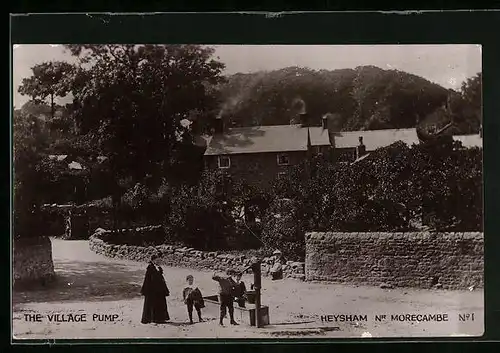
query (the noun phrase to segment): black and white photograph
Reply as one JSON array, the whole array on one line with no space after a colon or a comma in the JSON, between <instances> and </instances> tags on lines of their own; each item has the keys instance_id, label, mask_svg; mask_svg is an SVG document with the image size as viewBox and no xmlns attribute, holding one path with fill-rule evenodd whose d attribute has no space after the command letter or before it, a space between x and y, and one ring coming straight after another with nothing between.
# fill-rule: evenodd
<instances>
[{"instance_id":1,"label":"black and white photograph","mask_svg":"<svg viewBox=\"0 0 500 353\"><path fill-rule=\"evenodd\" d=\"M12 44L12 149L12 331L14 340L49 339L233 339L417 338L481 336L484 332L483 142L481 44L298 45L128 44Z\"/></svg>"}]
</instances>

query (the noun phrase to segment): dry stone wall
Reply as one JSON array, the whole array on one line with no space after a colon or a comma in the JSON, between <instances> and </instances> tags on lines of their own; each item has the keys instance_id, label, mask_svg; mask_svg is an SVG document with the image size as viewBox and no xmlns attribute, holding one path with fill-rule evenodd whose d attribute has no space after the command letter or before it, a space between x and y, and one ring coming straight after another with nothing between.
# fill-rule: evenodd
<instances>
[{"instance_id":1,"label":"dry stone wall","mask_svg":"<svg viewBox=\"0 0 500 353\"><path fill-rule=\"evenodd\" d=\"M49 237L37 237L15 240L13 244L13 282L15 288L19 286L38 284L45 284L53 280L55 275L52 254L52 245Z\"/></svg>"},{"instance_id":2,"label":"dry stone wall","mask_svg":"<svg viewBox=\"0 0 500 353\"><path fill-rule=\"evenodd\" d=\"M434 233L430 232L414 233L327 233L313 232L306 234L306 249L305 270L306 280L311 280L405 287L464 289L472 286L483 287L484 257L484 240L483 233Z\"/></svg>"},{"instance_id":3,"label":"dry stone wall","mask_svg":"<svg viewBox=\"0 0 500 353\"><path fill-rule=\"evenodd\" d=\"M242 270L251 264L251 258L243 255L235 255L222 252L211 252L196 250L192 248L169 245L147 246L140 246L121 244L113 244L107 240L109 236L110 232L99 228L89 239L89 243L90 249L96 253L112 258L126 259L136 261L147 262L153 254L160 253L160 263L167 266L180 267L214 271L215 270L223 271L229 268ZM304 263L288 261L283 267L284 277L302 280L305 278L304 271ZM262 274L267 277L272 264L271 258L264 258L262 262ZM158 226L136 228L137 233L157 231ZM246 271L250 273L251 269Z\"/></svg>"}]
</instances>

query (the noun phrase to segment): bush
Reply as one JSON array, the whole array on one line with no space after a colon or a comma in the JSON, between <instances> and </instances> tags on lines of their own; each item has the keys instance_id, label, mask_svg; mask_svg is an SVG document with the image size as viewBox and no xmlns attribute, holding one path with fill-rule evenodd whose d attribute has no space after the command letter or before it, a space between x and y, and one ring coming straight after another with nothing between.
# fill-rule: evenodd
<instances>
[{"instance_id":1,"label":"bush","mask_svg":"<svg viewBox=\"0 0 500 353\"><path fill-rule=\"evenodd\" d=\"M202 250L232 249L237 250L256 248L262 244L259 239L261 228L257 218L263 218L263 213L270 199L266 193L237 180L232 180L230 176L222 172L204 172L199 185L193 187L184 185L171 190L169 213L167 224L171 237L170 241L181 242L186 245Z\"/></svg>"},{"instance_id":2,"label":"bush","mask_svg":"<svg viewBox=\"0 0 500 353\"><path fill-rule=\"evenodd\" d=\"M119 217L123 222L123 227L135 227L144 226L152 224L159 224L164 223L167 211L166 202L167 195L163 189L163 186L156 188L149 186L143 183L136 183L135 185L127 190L122 197L119 209Z\"/></svg>"},{"instance_id":3,"label":"bush","mask_svg":"<svg viewBox=\"0 0 500 353\"><path fill-rule=\"evenodd\" d=\"M371 152L367 158L349 165L328 162L319 159L293 168L288 175L275 183L273 191L277 198L288 197L294 200L297 208L297 223L302 222L307 229L323 231L406 231L420 227L423 219L426 226L438 231L482 231L482 149L464 149L450 138L443 138L428 143L424 143L410 147L401 142ZM307 169L310 174L304 174Z\"/></svg>"},{"instance_id":4,"label":"bush","mask_svg":"<svg viewBox=\"0 0 500 353\"><path fill-rule=\"evenodd\" d=\"M410 229L410 222L418 217L420 212L420 187L414 179L413 170L415 166L414 161L411 156L411 149L403 143L397 143L373 152L365 160L346 166L339 165L333 170L328 170L314 182L332 186L330 191L326 193L327 197L323 204L328 209L323 211L317 217L326 226L327 230L338 231L404 231ZM329 216L329 219L321 219L322 215ZM328 184L325 177L330 179Z\"/></svg>"},{"instance_id":5,"label":"bush","mask_svg":"<svg viewBox=\"0 0 500 353\"><path fill-rule=\"evenodd\" d=\"M305 253L305 246L304 229L302 219L299 214L299 208L297 202L290 199L281 198L275 200L270 206L264 219L264 225L262 233L262 239L265 244L266 249L270 250L278 249L282 251L284 257L288 260L292 260L299 261L304 259Z\"/></svg>"},{"instance_id":6,"label":"bush","mask_svg":"<svg viewBox=\"0 0 500 353\"><path fill-rule=\"evenodd\" d=\"M45 233L50 236L54 236L58 237L64 235L66 230L66 222L65 211L55 208L51 208L47 209L42 207L43 223L43 228Z\"/></svg>"},{"instance_id":7,"label":"bush","mask_svg":"<svg viewBox=\"0 0 500 353\"><path fill-rule=\"evenodd\" d=\"M227 205L223 201L219 200L208 190L199 189L195 187L188 187L184 186L177 189L173 194L171 200L171 206L168 223L174 241L179 241L188 246L202 250L222 249L227 247L227 240L232 229L234 229L234 223L231 218Z\"/></svg>"},{"instance_id":8,"label":"bush","mask_svg":"<svg viewBox=\"0 0 500 353\"><path fill-rule=\"evenodd\" d=\"M449 141L452 139L445 139L414 147L414 158L420 161L420 167L417 171L423 192L423 210L425 223L437 230L450 231L483 231L483 196L482 149L477 148L463 149L460 143Z\"/></svg>"},{"instance_id":9,"label":"bush","mask_svg":"<svg viewBox=\"0 0 500 353\"><path fill-rule=\"evenodd\" d=\"M228 234L227 245L227 249L234 250L241 250L258 249L263 245L260 239L261 232L261 228L262 228L260 224L246 224L241 221L235 224L233 230Z\"/></svg>"}]
</instances>

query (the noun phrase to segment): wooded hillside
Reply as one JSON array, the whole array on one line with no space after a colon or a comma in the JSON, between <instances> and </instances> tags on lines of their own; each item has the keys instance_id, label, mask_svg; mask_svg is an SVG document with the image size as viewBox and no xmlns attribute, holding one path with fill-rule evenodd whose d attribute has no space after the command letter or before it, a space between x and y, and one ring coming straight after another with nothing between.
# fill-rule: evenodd
<instances>
[{"instance_id":1,"label":"wooded hillside","mask_svg":"<svg viewBox=\"0 0 500 353\"><path fill-rule=\"evenodd\" d=\"M445 107L451 96L463 96L460 92L446 89L419 76L395 70L385 70L372 66L363 66L355 69L325 70L316 71L304 68L291 67L273 71L247 74L236 74L228 77L227 81L219 86L221 107L220 115L233 126L264 125L274 125L287 124L294 119L300 110L306 109L316 125L320 124L321 116L326 113L339 113L340 120L339 124L342 130L359 130L415 127L418 121L424 121L440 108ZM461 133L471 133L478 129L478 123L472 122L461 127ZM433 124L447 123L451 118L444 113L432 118Z\"/></svg>"}]
</instances>

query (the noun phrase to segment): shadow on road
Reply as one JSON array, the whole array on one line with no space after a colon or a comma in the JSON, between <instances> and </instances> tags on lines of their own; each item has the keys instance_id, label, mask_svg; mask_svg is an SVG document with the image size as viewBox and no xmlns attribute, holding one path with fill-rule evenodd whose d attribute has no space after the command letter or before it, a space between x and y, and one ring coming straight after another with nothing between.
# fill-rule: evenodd
<instances>
[{"instance_id":1,"label":"shadow on road","mask_svg":"<svg viewBox=\"0 0 500 353\"><path fill-rule=\"evenodd\" d=\"M88 262L84 264L71 261L58 261L56 269L56 280L52 283L43 288L32 290L21 290L13 292L13 304L52 302L95 301L119 300L136 298L140 297L140 291L142 284L145 269L130 270L131 268L120 264L108 262Z\"/></svg>"}]
</instances>

